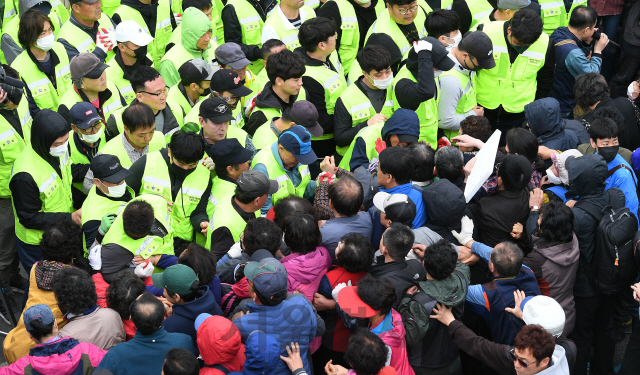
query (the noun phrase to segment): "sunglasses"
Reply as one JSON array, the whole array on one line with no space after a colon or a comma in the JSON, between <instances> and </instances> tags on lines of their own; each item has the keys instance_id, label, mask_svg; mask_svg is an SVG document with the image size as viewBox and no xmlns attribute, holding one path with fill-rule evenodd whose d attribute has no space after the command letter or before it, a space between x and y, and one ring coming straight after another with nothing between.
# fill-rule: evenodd
<instances>
[{"instance_id":1,"label":"sunglasses","mask_svg":"<svg viewBox=\"0 0 640 375\"><path fill-rule=\"evenodd\" d=\"M528 364L518 357L515 352L515 348L512 348L509 352L513 360L518 362L520 365L521 366L526 369L529 365L533 365L532 364Z\"/></svg>"}]
</instances>

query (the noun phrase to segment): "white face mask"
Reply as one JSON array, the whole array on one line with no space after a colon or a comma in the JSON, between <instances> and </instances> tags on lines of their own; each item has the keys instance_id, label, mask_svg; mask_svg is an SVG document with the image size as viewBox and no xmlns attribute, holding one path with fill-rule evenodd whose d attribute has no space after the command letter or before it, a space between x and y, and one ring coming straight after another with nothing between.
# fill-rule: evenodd
<instances>
[{"instance_id":1,"label":"white face mask","mask_svg":"<svg viewBox=\"0 0 640 375\"><path fill-rule=\"evenodd\" d=\"M452 44L447 44L447 46L445 47L447 51L451 51L453 48L458 46L462 39L462 34L459 30L458 33L458 34L452 38L448 38L454 40L454 43Z\"/></svg>"},{"instance_id":2,"label":"white face mask","mask_svg":"<svg viewBox=\"0 0 640 375\"><path fill-rule=\"evenodd\" d=\"M368 78L371 84L375 87L382 90L387 89L391 84L393 80L394 76L392 71L389 76L385 79L381 80L377 80L373 79L368 74Z\"/></svg>"},{"instance_id":3,"label":"white face mask","mask_svg":"<svg viewBox=\"0 0 640 375\"><path fill-rule=\"evenodd\" d=\"M549 182L556 185L561 185L562 183L561 179L553 173L553 172L550 167L549 169L546 170L546 172Z\"/></svg>"},{"instance_id":4,"label":"white face mask","mask_svg":"<svg viewBox=\"0 0 640 375\"><path fill-rule=\"evenodd\" d=\"M56 157L61 157L65 155L67 151L68 143L68 141L64 143L64 144L57 147L54 147L50 148L50 155Z\"/></svg>"},{"instance_id":5,"label":"white face mask","mask_svg":"<svg viewBox=\"0 0 640 375\"><path fill-rule=\"evenodd\" d=\"M636 98L633 97L633 93L640 94L640 92L636 91L635 92L634 85L635 81L634 81L628 86L627 93L628 98L632 101L635 101Z\"/></svg>"},{"instance_id":6,"label":"white face mask","mask_svg":"<svg viewBox=\"0 0 640 375\"><path fill-rule=\"evenodd\" d=\"M122 184L114 186L107 187L110 193L106 193L107 196L115 198L119 198L123 196L125 194L127 186L126 182L123 182Z\"/></svg>"},{"instance_id":7,"label":"white face mask","mask_svg":"<svg viewBox=\"0 0 640 375\"><path fill-rule=\"evenodd\" d=\"M100 138L102 134L104 128L102 126L96 133L89 135L87 135L79 133L79 136L82 141L89 143L93 143L97 142Z\"/></svg>"},{"instance_id":8,"label":"white face mask","mask_svg":"<svg viewBox=\"0 0 640 375\"><path fill-rule=\"evenodd\" d=\"M53 46L55 39L54 33L47 36L42 38L41 38L36 41L36 46L41 49L45 51L49 51Z\"/></svg>"}]
</instances>

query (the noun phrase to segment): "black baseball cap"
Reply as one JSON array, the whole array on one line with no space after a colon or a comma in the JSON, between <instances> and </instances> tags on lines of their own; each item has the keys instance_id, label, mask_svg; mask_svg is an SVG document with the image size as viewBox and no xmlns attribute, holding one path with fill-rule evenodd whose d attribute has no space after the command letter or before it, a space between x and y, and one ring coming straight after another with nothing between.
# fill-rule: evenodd
<instances>
[{"instance_id":1,"label":"black baseball cap","mask_svg":"<svg viewBox=\"0 0 640 375\"><path fill-rule=\"evenodd\" d=\"M226 138L216 143L208 149L208 155L216 165L227 165L244 163L250 160L253 156L253 152L243 147L237 139L233 138Z\"/></svg>"},{"instance_id":2,"label":"black baseball cap","mask_svg":"<svg viewBox=\"0 0 640 375\"><path fill-rule=\"evenodd\" d=\"M291 108L289 114L289 119L297 125L302 125L315 137L320 137L324 131L318 122L319 115L315 106L310 102L306 100L299 100L294 103Z\"/></svg>"},{"instance_id":3,"label":"black baseball cap","mask_svg":"<svg viewBox=\"0 0 640 375\"><path fill-rule=\"evenodd\" d=\"M208 64L204 60L197 58L199 59L193 59L186 62L177 70L179 74L182 82L194 83L198 83L204 81L210 81L214 73L214 69Z\"/></svg>"},{"instance_id":4,"label":"black baseball cap","mask_svg":"<svg viewBox=\"0 0 640 375\"><path fill-rule=\"evenodd\" d=\"M489 36L482 31L476 31L472 32L467 32L460 43L459 48L465 51L478 60L480 66L484 69L493 69L496 65L493 55L493 44Z\"/></svg>"},{"instance_id":5,"label":"black baseball cap","mask_svg":"<svg viewBox=\"0 0 640 375\"><path fill-rule=\"evenodd\" d=\"M223 122L230 121L234 119L231 113L232 112L228 104L223 99L216 97L210 97L203 101L200 107L199 112L199 116L205 119L209 119L213 122L219 124Z\"/></svg>"},{"instance_id":6,"label":"black baseball cap","mask_svg":"<svg viewBox=\"0 0 640 375\"><path fill-rule=\"evenodd\" d=\"M227 91L239 97L243 97L252 93L253 91L246 87L243 82L235 71L228 69L221 69L214 73L211 79L211 84L210 88L211 92L217 91L215 92L221 93Z\"/></svg>"},{"instance_id":7,"label":"black baseball cap","mask_svg":"<svg viewBox=\"0 0 640 375\"><path fill-rule=\"evenodd\" d=\"M95 123L103 120L99 115L94 105L89 102L78 102L71 107L70 112L72 123L79 128L84 130L89 128Z\"/></svg>"},{"instance_id":8,"label":"black baseball cap","mask_svg":"<svg viewBox=\"0 0 640 375\"><path fill-rule=\"evenodd\" d=\"M122 166L117 156L105 154L100 154L93 158L90 164L90 169L92 170L94 178L116 184L119 183L132 174L131 172Z\"/></svg>"},{"instance_id":9,"label":"black baseball cap","mask_svg":"<svg viewBox=\"0 0 640 375\"><path fill-rule=\"evenodd\" d=\"M271 180L262 172L255 170L249 170L242 173L237 180L237 185L243 192L254 195L259 196L266 194L275 194L279 189L279 183L275 180Z\"/></svg>"},{"instance_id":10,"label":"black baseball cap","mask_svg":"<svg viewBox=\"0 0 640 375\"><path fill-rule=\"evenodd\" d=\"M445 71L451 70L455 66L455 62L449 57L449 52L443 45L439 40L433 37L424 37L420 40L424 40L428 42L432 45L431 53L431 57L434 67L440 70Z\"/></svg>"}]
</instances>

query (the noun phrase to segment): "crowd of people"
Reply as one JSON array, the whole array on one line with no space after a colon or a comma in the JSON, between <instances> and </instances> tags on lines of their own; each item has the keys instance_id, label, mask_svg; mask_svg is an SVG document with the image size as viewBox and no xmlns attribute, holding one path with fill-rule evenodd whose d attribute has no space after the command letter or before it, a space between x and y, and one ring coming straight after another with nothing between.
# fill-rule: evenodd
<instances>
[{"instance_id":1,"label":"crowd of people","mask_svg":"<svg viewBox=\"0 0 640 375\"><path fill-rule=\"evenodd\" d=\"M614 0L39 0L5 0L0 43L0 316L11 328L3 342L5 365L0 374L84 374L471 375L627 375L640 373L639 191L640 111L635 103L640 92L640 2ZM629 338L622 363L613 363L617 341Z\"/></svg>"}]
</instances>

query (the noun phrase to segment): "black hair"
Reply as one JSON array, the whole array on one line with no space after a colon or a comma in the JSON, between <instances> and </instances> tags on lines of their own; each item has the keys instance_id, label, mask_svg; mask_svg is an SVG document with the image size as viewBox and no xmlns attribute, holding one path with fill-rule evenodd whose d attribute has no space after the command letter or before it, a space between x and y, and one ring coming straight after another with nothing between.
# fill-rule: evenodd
<instances>
[{"instance_id":1,"label":"black hair","mask_svg":"<svg viewBox=\"0 0 640 375\"><path fill-rule=\"evenodd\" d=\"M190 243L180 255L178 259L178 263L189 267L196 273L200 285L208 285L213 281L216 274L216 266L217 262L216 255L212 252L201 246L195 243Z\"/></svg>"},{"instance_id":2,"label":"black hair","mask_svg":"<svg viewBox=\"0 0 640 375\"><path fill-rule=\"evenodd\" d=\"M52 287L58 306L63 314L70 313L77 315L95 306L97 302L97 295L94 282L90 275L85 271L74 267L64 267L55 274L52 280Z\"/></svg>"},{"instance_id":3,"label":"black hair","mask_svg":"<svg viewBox=\"0 0 640 375\"><path fill-rule=\"evenodd\" d=\"M550 242L559 242L564 243L571 242L573 238L574 226L574 218L573 211L567 206L561 202L553 200L542 206L541 211L541 220L539 232L540 236Z\"/></svg>"},{"instance_id":4,"label":"black hair","mask_svg":"<svg viewBox=\"0 0 640 375\"><path fill-rule=\"evenodd\" d=\"M516 154L524 156L531 164L535 163L535 167L536 171L543 173L546 169L544 162L538 154L538 139L533 133L523 128L512 128L507 132L506 139L506 144L509 150L509 154L513 155Z\"/></svg>"},{"instance_id":5,"label":"black hair","mask_svg":"<svg viewBox=\"0 0 640 375\"><path fill-rule=\"evenodd\" d=\"M202 11L209 10L207 9L212 8L212 4L211 0L183 0L182 5L183 13L188 7L193 7Z\"/></svg>"},{"instance_id":6,"label":"black hair","mask_svg":"<svg viewBox=\"0 0 640 375\"><path fill-rule=\"evenodd\" d=\"M241 185L237 185L235 191L235 197L239 202L244 204L248 204L252 202L257 198L262 197L262 196L267 193L261 194L251 193L243 191L240 186Z\"/></svg>"},{"instance_id":7,"label":"black hair","mask_svg":"<svg viewBox=\"0 0 640 375\"><path fill-rule=\"evenodd\" d=\"M614 138L619 136L619 128L613 119L605 117L603 118L597 118L591 122L588 131L591 139L596 143L598 139Z\"/></svg>"},{"instance_id":8,"label":"black hair","mask_svg":"<svg viewBox=\"0 0 640 375\"><path fill-rule=\"evenodd\" d=\"M199 293L199 289L202 284L201 284L199 280L197 280L192 283L187 293L182 295L169 289L165 287L166 291L169 296L175 296L177 293L183 301L185 303L190 302L198 298Z\"/></svg>"},{"instance_id":9,"label":"black hair","mask_svg":"<svg viewBox=\"0 0 640 375\"><path fill-rule=\"evenodd\" d=\"M451 243L444 239L442 239L437 242L427 247L424 254L423 263L426 272L432 277L437 280L443 280L450 276L453 271L455 270L458 257L458 255L452 247Z\"/></svg>"},{"instance_id":10,"label":"black hair","mask_svg":"<svg viewBox=\"0 0 640 375\"><path fill-rule=\"evenodd\" d=\"M386 69L390 69L391 59L390 55L387 49L381 45L367 45L357 53L357 57L356 58L362 70L369 73L373 70L380 72Z\"/></svg>"},{"instance_id":11,"label":"black hair","mask_svg":"<svg viewBox=\"0 0 640 375\"><path fill-rule=\"evenodd\" d=\"M139 239L146 236L149 232L155 219L155 216L153 208L148 202L141 200L137 200L129 203L125 208L122 214L123 227L125 234L134 239Z\"/></svg>"},{"instance_id":12,"label":"black hair","mask_svg":"<svg viewBox=\"0 0 640 375\"><path fill-rule=\"evenodd\" d=\"M49 324L44 324L41 319L36 318L36 319L30 321L31 330L27 330L31 336L33 336L37 341L52 334L55 321L54 321Z\"/></svg>"},{"instance_id":13,"label":"black hair","mask_svg":"<svg viewBox=\"0 0 640 375\"><path fill-rule=\"evenodd\" d=\"M439 178L442 179L446 179L455 184L461 178L464 165L464 156L458 148L454 146L446 146L438 149L435 153L434 161L436 170Z\"/></svg>"},{"instance_id":14,"label":"black hair","mask_svg":"<svg viewBox=\"0 0 640 375\"><path fill-rule=\"evenodd\" d=\"M116 311L122 319L129 319L130 315L130 306L141 294L145 292L145 285L139 277L133 273L127 272L122 272L117 275L106 290L106 302L108 307Z\"/></svg>"},{"instance_id":15,"label":"black hair","mask_svg":"<svg viewBox=\"0 0 640 375\"><path fill-rule=\"evenodd\" d=\"M271 296L271 298L264 297L254 286L253 289L259 300L262 305L269 306L274 306L278 305L287 298L287 291L285 290L277 292Z\"/></svg>"},{"instance_id":16,"label":"black hair","mask_svg":"<svg viewBox=\"0 0 640 375\"><path fill-rule=\"evenodd\" d=\"M335 183L329 185L328 192L328 197L337 213L344 216L351 217L357 214L363 204L364 198L364 191L361 183L349 175L345 175L340 177Z\"/></svg>"},{"instance_id":17,"label":"black hair","mask_svg":"<svg viewBox=\"0 0 640 375\"><path fill-rule=\"evenodd\" d=\"M625 119L621 112L617 108L608 106L601 106L601 107L594 109L592 113L591 113L594 120L597 119L609 118L613 120L619 128L619 132L622 133L625 126ZM590 125L586 125L588 131Z\"/></svg>"},{"instance_id":18,"label":"black hair","mask_svg":"<svg viewBox=\"0 0 640 375\"><path fill-rule=\"evenodd\" d=\"M1 64L5 72L8 77L16 79L20 79L20 76L18 71L9 65L5 64Z\"/></svg>"},{"instance_id":19,"label":"black hair","mask_svg":"<svg viewBox=\"0 0 640 375\"><path fill-rule=\"evenodd\" d=\"M543 27L543 22L538 12L524 8L514 13L513 17L510 22L511 34L518 41L526 45L531 45L539 38L542 33Z\"/></svg>"},{"instance_id":20,"label":"black hair","mask_svg":"<svg viewBox=\"0 0 640 375\"><path fill-rule=\"evenodd\" d=\"M72 264L74 259L82 258L83 240L83 233L81 227L76 224L70 219L64 219L55 221L44 230L40 243L40 247L43 261L56 262L60 262L64 264Z\"/></svg>"},{"instance_id":21,"label":"black hair","mask_svg":"<svg viewBox=\"0 0 640 375\"><path fill-rule=\"evenodd\" d=\"M596 10L594 8L587 6L581 5L574 8L571 14L569 21L569 25L570 27L578 30L582 30L588 27L592 27L596 24L598 15Z\"/></svg>"},{"instance_id":22,"label":"black hair","mask_svg":"<svg viewBox=\"0 0 640 375\"><path fill-rule=\"evenodd\" d=\"M411 249L415 239L415 236L411 228L408 227L399 223L391 223L391 225L383 234L383 244L387 249L389 256L394 260L401 260L405 258Z\"/></svg>"},{"instance_id":23,"label":"black hair","mask_svg":"<svg viewBox=\"0 0 640 375\"><path fill-rule=\"evenodd\" d=\"M310 215L315 216L315 210L312 203L307 200L294 195L290 195L280 200L279 200L275 206L273 206L275 218L274 219L275 224L282 228L284 227L284 221L287 217L296 212L301 212L306 213Z\"/></svg>"},{"instance_id":24,"label":"black hair","mask_svg":"<svg viewBox=\"0 0 640 375\"><path fill-rule=\"evenodd\" d=\"M425 25L428 35L437 39L438 38L443 35L449 37L450 33L460 29L460 20L458 15L455 11L446 9L436 9L427 15Z\"/></svg>"},{"instance_id":25,"label":"black hair","mask_svg":"<svg viewBox=\"0 0 640 375\"><path fill-rule=\"evenodd\" d=\"M510 277L516 277L522 267L523 253L519 246L512 242L506 241L498 244L493 250L490 257L491 261L494 265L495 269L499 276L507 278Z\"/></svg>"},{"instance_id":26,"label":"black hair","mask_svg":"<svg viewBox=\"0 0 640 375\"><path fill-rule=\"evenodd\" d=\"M231 165L232 169L237 170L239 169L239 164L231 164L215 163L214 169L218 177L225 177L229 175L228 170L227 172L227 167Z\"/></svg>"},{"instance_id":27,"label":"black hair","mask_svg":"<svg viewBox=\"0 0 640 375\"><path fill-rule=\"evenodd\" d=\"M380 337L365 328L361 328L349 338L347 348L344 354L344 359L357 375L377 375L385 365L388 357L388 350L387 346Z\"/></svg>"},{"instance_id":28,"label":"black hair","mask_svg":"<svg viewBox=\"0 0 640 375\"><path fill-rule=\"evenodd\" d=\"M356 273L368 271L373 262L374 256L374 250L369 238L359 233L352 232L342 236L341 241L343 245L339 253L336 254L336 258L339 264L347 270L347 272Z\"/></svg>"},{"instance_id":29,"label":"black hair","mask_svg":"<svg viewBox=\"0 0 640 375\"><path fill-rule=\"evenodd\" d=\"M513 192L519 192L526 188L530 181L532 173L532 170L529 162L523 155L514 155L510 154L505 156L498 170L498 175L502 180L505 190Z\"/></svg>"},{"instance_id":30,"label":"black hair","mask_svg":"<svg viewBox=\"0 0 640 375\"><path fill-rule=\"evenodd\" d=\"M163 303L152 294L148 292L144 292L140 297L131 304L130 311L131 320L134 324L136 328L142 335L150 335L159 330L164 319L165 315L165 309Z\"/></svg>"},{"instance_id":31,"label":"black hair","mask_svg":"<svg viewBox=\"0 0 640 375\"><path fill-rule=\"evenodd\" d=\"M261 249L265 249L274 255L279 248L282 240L282 230L272 221L266 218L256 218L258 219L248 221L245 228L242 242L244 247L244 251L250 256L256 251Z\"/></svg>"},{"instance_id":32,"label":"black hair","mask_svg":"<svg viewBox=\"0 0 640 375\"><path fill-rule=\"evenodd\" d=\"M395 147L388 147L379 153L379 166L383 173L392 175L398 185L410 183L413 172L414 165L413 160L409 152L403 147L397 146Z\"/></svg>"},{"instance_id":33,"label":"black hair","mask_svg":"<svg viewBox=\"0 0 640 375\"><path fill-rule=\"evenodd\" d=\"M319 229L317 221L309 214L300 212L296 212L288 216L284 221L284 225L283 229L284 235L284 243L290 248L292 252L303 254L307 254L316 250L317 246L319 246L322 240L322 236Z\"/></svg>"},{"instance_id":34,"label":"black hair","mask_svg":"<svg viewBox=\"0 0 640 375\"><path fill-rule=\"evenodd\" d=\"M183 164L189 164L198 163L203 158L205 151L205 147L204 138L197 133L193 132L186 132L183 130L177 130L171 137L168 147L173 158Z\"/></svg>"},{"instance_id":35,"label":"black hair","mask_svg":"<svg viewBox=\"0 0 640 375\"><path fill-rule=\"evenodd\" d=\"M357 295L362 301L374 310L380 311L383 314L388 314L391 310L397 299L394 284L388 279L383 277L377 278L369 274L368 274L357 282Z\"/></svg>"},{"instance_id":36,"label":"black hair","mask_svg":"<svg viewBox=\"0 0 640 375\"><path fill-rule=\"evenodd\" d=\"M480 140L486 143L492 134L491 126L488 119L483 116L479 116L473 115L467 117L460 122L460 128L462 129L462 133L468 135L472 137Z\"/></svg>"},{"instance_id":37,"label":"black hair","mask_svg":"<svg viewBox=\"0 0 640 375\"><path fill-rule=\"evenodd\" d=\"M392 8L394 4L395 5L401 6L411 4L414 2L416 2L416 0L390 0L387 2ZM416 12L421 10L420 5L418 5L419 7L416 11Z\"/></svg>"},{"instance_id":38,"label":"black hair","mask_svg":"<svg viewBox=\"0 0 640 375\"><path fill-rule=\"evenodd\" d=\"M268 59L272 53L271 50L276 47L284 46L285 44L279 39L269 39L262 45L261 50L261 58L264 60L268 60Z\"/></svg>"},{"instance_id":39,"label":"black hair","mask_svg":"<svg viewBox=\"0 0 640 375\"><path fill-rule=\"evenodd\" d=\"M195 355L186 349L178 348L173 348L167 351L165 360L162 367L162 373L165 375L198 375L200 370L198 360Z\"/></svg>"},{"instance_id":40,"label":"black hair","mask_svg":"<svg viewBox=\"0 0 640 375\"><path fill-rule=\"evenodd\" d=\"M576 104L585 110L610 96L610 89L604 77L597 73L587 73L576 76L573 91L574 97L576 101Z\"/></svg>"},{"instance_id":41,"label":"black hair","mask_svg":"<svg viewBox=\"0 0 640 375\"><path fill-rule=\"evenodd\" d=\"M156 80L161 75L158 71L152 67L148 66L140 66L134 73L130 75L130 82L133 89L135 93L145 90L146 84L148 82Z\"/></svg>"},{"instance_id":42,"label":"black hair","mask_svg":"<svg viewBox=\"0 0 640 375\"><path fill-rule=\"evenodd\" d=\"M280 78L284 81L293 78L301 78L306 71L306 67L304 61L301 56L289 50L284 50L270 56L265 67L270 82L273 86L276 82L276 78Z\"/></svg>"},{"instance_id":43,"label":"black hair","mask_svg":"<svg viewBox=\"0 0 640 375\"><path fill-rule=\"evenodd\" d=\"M125 127L132 133L139 129L146 129L151 127L155 127L155 116L150 106L140 102L132 103L122 112L122 121Z\"/></svg>"},{"instance_id":44,"label":"black hair","mask_svg":"<svg viewBox=\"0 0 640 375\"><path fill-rule=\"evenodd\" d=\"M323 17L315 17L308 20L305 20L300 27L298 35L299 42L302 48L307 52L314 52L318 49L318 44L322 42L327 42L330 37L336 35L336 27L333 21Z\"/></svg>"},{"instance_id":45,"label":"black hair","mask_svg":"<svg viewBox=\"0 0 640 375\"><path fill-rule=\"evenodd\" d=\"M434 176L433 171L435 163L435 152L432 148L422 141L423 142L411 143L406 148L412 157L414 166L413 169L413 173L411 179L415 182L424 182L432 180Z\"/></svg>"}]
</instances>

